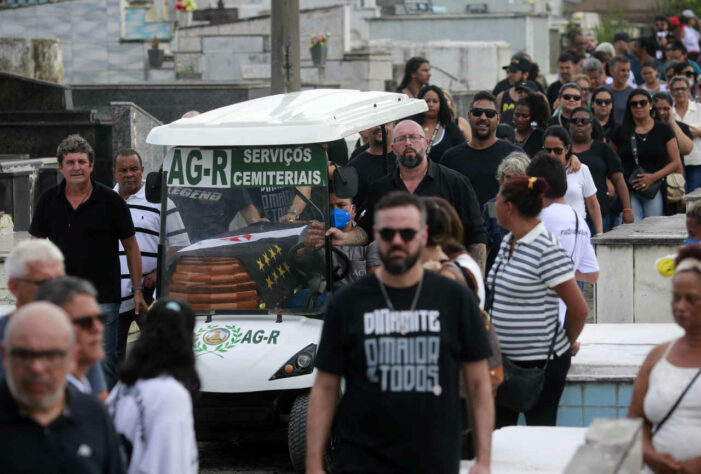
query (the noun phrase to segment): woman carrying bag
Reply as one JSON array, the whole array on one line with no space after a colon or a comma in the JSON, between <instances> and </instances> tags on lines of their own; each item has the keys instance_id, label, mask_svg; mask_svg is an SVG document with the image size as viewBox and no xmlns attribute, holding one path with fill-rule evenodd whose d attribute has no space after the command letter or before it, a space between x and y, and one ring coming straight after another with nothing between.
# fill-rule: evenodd
<instances>
[{"instance_id":1,"label":"woman carrying bag","mask_svg":"<svg viewBox=\"0 0 701 474\"><path fill-rule=\"evenodd\" d=\"M487 287L491 293L486 306L501 345L505 381L497 390L495 428L517 424L519 412L525 413L527 425L556 425L557 409L570 365L571 353L576 355L576 348L571 347L583 328L587 312L587 306L574 278L572 262L555 238L538 219L547 185L543 178L520 176L505 181L500 188L495 207L498 224L508 230L487 280ZM567 306L564 328L558 324L559 296Z\"/></svg>"}]
</instances>

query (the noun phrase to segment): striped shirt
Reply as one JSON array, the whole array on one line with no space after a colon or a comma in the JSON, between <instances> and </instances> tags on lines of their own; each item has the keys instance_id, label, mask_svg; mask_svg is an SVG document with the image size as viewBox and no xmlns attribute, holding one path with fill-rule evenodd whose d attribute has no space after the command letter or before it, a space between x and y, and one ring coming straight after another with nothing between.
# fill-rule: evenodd
<instances>
[{"instance_id":1,"label":"striped shirt","mask_svg":"<svg viewBox=\"0 0 701 474\"><path fill-rule=\"evenodd\" d=\"M539 222L531 231L516 242L510 259L509 252L512 233L507 234L501 244L498 254L487 278L488 287L494 291L494 300L490 315L499 339L502 352L511 359L523 361L534 360L545 360L558 323L558 295L552 288L574 277L572 261L551 233L547 231L543 223ZM570 345L563 327L559 326L555 346L555 353L559 356L569 349Z\"/></svg>"},{"instance_id":2,"label":"striped shirt","mask_svg":"<svg viewBox=\"0 0 701 474\"><path fill-rule=\"evenodd\" d=\"M141 255L142 267L142 274L145 276L155 270L157 266L158 247L160 227L160 203L152 203L146 200L144 185L136 192L125 200L131 214L135 230L135 235ZM180 216L173 202L169 198L166 225L168 246L186 246L190 244L187 234ZM119 254L121 273L121 297L120 314L134 308L134 304L132 292L132 284L127 263L126 254L120 240L119 247ZM118 194L120 185L116 184L114 189Z\"/></svg>"}]
</instances>

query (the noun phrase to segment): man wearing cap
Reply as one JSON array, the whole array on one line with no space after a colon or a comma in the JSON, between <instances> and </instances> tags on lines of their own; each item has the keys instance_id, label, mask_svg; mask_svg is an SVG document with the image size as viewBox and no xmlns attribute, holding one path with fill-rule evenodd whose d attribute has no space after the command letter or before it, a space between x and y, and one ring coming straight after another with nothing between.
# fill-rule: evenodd
<instances>
[{"instance_id":1,"label":"man wearing cap","mask_svg":"<svg viewBox=\"0 0 701 474\"><path fill-rule=\"evenodd\" d=\"M524 97L530 92L538 92L538 88L534 82L527 80L523 80L518 82L512 87L509 90L501 92L497 97L498 108L500 111L501 116L500 123L507 124L513 126L513 115L516 102L520 99Z\"/></svg>"},{"instance_id":2,"label":"man wearing cap","mask_svg":"<svg viewBox=\"0 0 701 474\"><path fill-rule=\"evenodd\" d=\"M507 65L501 68L507 72L507 77L498 83L491 93L496 96L500 93L509 89L518 83L529 78L532 64L531 66L530 58L524 53L516 53L511 59L510 63Z\"/></svg>"},{"instance_id":3,"label":"man wearing cap","mask_svg":"<svg viewBox=\"0 0 701 474\"><path fill-rule=\"evenodd\" d=\"M565 53L559 56L558 61L559 80L555 81L548 87L546 95L552 109L555 102L558 98L561 86L565 83L570 82L574 72L574 59L571 54Z\"/></svg>"}]
</instances>

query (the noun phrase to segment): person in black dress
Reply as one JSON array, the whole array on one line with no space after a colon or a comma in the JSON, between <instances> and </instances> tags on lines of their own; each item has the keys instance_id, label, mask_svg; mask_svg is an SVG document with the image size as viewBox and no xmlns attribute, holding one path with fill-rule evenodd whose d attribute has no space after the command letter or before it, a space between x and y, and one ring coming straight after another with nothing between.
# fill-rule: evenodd
<instances>
[{"instance_id":1,"label":"person in black dress","mask_svg":"<svg viewBox=\"0 0 701 474\"><path fill-rule=\"evenodd\" d=\"M414 120L422 126L426 137L429 141L427 152L428 157L434 161L439 162L443 153L454 146L465 143L465 138L458 126L454 123L452 113L443 93L439 87L432 85L427 85L422 88L418 95L417 99L424 99L427 103L428 107L427 111L414 117Z\"/></svg>"}]
</instances>

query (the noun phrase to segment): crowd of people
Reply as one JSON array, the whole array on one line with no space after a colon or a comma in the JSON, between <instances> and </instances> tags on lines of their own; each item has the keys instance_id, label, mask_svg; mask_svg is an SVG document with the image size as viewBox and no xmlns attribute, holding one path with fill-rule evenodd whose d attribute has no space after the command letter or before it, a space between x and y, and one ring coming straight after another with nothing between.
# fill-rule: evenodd
<instances>
[{"instance_id":1,"label":"crowd of people","mask_svg":"<svg viewBox=\"0 0 701 474\"><path fill-rule=\"evenodd\" d=\"M329 435L333 434L332 472L456 472L460 458L475 457L473 473L489 472L492 429L515 424L522 412L528 425L556 425L558 404L588 311L581 285L597 283L599 268L590 238L620 225L684 210L673 175L682 175L688 191L701 186L701 106L696 106L699 47L693 14L657 19L657 37L632 39L619 32L611 45L579 33L558 60L559 79L546 87L536 63L520 52L504 67L507 77L492 90L475 93L466 118L459 116L449 92L432 84L429 60L410 58L399 91L428 103L426 113L366 130L346 165L358 175L359 192L352 198L329 193L329 203L338 222L325 232L349 259L351 268L329 300L315 364L318 371L309 402L307 472L322 472ZM7 286L16 298L16 311L0 319L4 376L0 389L0 465L12 472L198 472L198 457L192 403L200 388L192 348L195 314L187 302L165 298L153 303L161 207L145 200L142 159L135 149L119 150L114 163L115 188L111 189L93 180L94 152L86 140L73 134L58 145L58 166L65 180L39 197L30 228L33 239L17 245L6 262ZM679 250L671 311L686 335L654 349L644 363L634 389L629 416L644 418L644 461L654 472L700 472L700 424L701 382L695 382L701 365L701 206L687 208L688 245ZM182 247L200 238L178 214L179 205L168 199L167 239L171 247ZM297 222L313 192L306 186L291 194L274 221ZM268 218L248 201L225 215L241 213L248 225ZM126 356L127 331L135 320L141 335ZM32 453L41 446L52 446L43 457Z\"/></svg>"}]
</instances>

